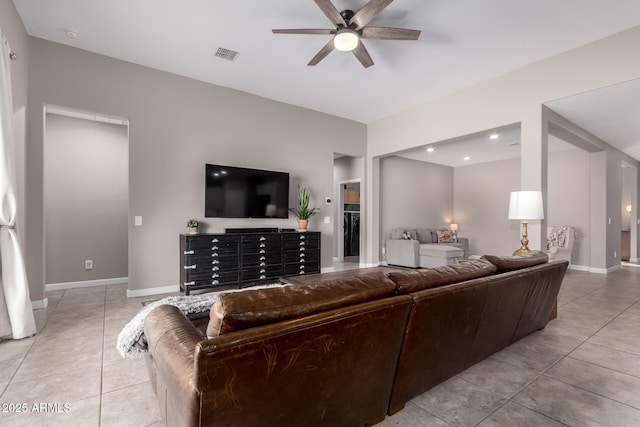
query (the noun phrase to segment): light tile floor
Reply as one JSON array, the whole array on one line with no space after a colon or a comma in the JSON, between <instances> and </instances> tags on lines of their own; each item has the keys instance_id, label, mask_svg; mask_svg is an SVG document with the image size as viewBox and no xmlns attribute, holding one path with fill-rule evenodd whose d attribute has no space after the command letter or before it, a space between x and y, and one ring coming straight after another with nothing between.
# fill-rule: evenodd
<instances>
[{"instance_id":1,"label":"light tile floor","mask_svg":"<svg viewBox=\"0 0 640 427\"><path fill-rule=\"evenodd\" d=\"M567 273L559 297L559 317L542 330L527 337L414 399L401 411L383 421L379 426L572 426L640 426L640 267L627 265L622 270L606 275L571 271ZM141 307L141 301L160 297L126 299L126 285L48 292L49 308L35 311L39 334L29 339L0 342L0 426L158 426L162 424L142 360L121 359L115 348L115 340L121 328ZM17 412L18 405L27 412Z\"/></svg>"}]
</instances>

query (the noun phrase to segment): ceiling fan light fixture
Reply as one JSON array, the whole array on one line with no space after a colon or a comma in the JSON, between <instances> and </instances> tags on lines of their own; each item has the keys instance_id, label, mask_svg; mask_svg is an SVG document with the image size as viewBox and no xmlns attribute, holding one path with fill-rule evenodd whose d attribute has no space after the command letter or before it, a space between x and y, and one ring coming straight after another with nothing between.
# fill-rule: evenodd
<instances>
[{"instance_id":1,"label":"ceiling fan light fixture","mask_svg":"<svg viewBox=\"0 0 640 427\"><path fill-rule=\"evenodd\" d=\"M351 51L356 48L359 42L359 36L357 32L350 29L342 29L337 32L334 38L334 46L337 50L346 52Z\"/></svg>"}]
</instances>

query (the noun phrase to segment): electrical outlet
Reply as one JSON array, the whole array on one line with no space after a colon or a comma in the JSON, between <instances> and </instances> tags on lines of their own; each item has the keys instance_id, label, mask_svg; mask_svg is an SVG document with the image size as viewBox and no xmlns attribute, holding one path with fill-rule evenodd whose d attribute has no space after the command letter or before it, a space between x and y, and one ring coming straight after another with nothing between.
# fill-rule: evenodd
<instances>
[{"instance_id":1,"label":"electrical outlet","mask_svg":"<svg viewBox=\"0 0 640 427\"><path fill-rule=\"evenodd\" d=\"M93 261L91 260L85 260L85 270L91 270L93 267Z\"/></svg>"},{"instance_id":2,"label":"electrical outlet","mask_svg":"<svg viewBox=\"0 0 640 427\"><path fill-rule=\"evenodd\" d=\"M613 254L614 258L617 258L617 251L614 251Z\"/></svg>"}]
</instances>

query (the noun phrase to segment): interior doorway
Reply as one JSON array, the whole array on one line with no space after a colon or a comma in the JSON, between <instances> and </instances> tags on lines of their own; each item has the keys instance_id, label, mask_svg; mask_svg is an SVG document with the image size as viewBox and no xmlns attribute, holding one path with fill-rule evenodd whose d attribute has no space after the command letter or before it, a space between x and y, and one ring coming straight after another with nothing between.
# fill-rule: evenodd
<instances>
[{"instance_id":1,"label":"interior doorway","mask_svg":"<svg viewBox=\"0 0 640 427\"><path fill-rule=\"evenodd\" d=\"M342 221L342 231L339 235L339 248L342 250L341 257L339 253L339 259L344 262L356 263L360 263L360 236L361 232L360 191L360 180L354 181L340 182L340 208L342 213L339 217Z\"/></svg>"},{"instance_id":2,"label":"interior doorway","mask_svg":"<svg viewBox=\"0 0 640 427\"><path fill-rule=\"evenodd\" d=\"M362 186L363 182L364 161L363 157L353 157L335 153L334 158L334 265L334 270L340 270L360 267L362 258L364 229L363 225L364 213L363 190Z\"/></svg>"},{"instance_id":3,"label":"interior doorway","mask_svg":"<svg viewBox=\"0 0 640 427\"><path fill-rule=\"evenodd\" d=\"M128 277L129 133L127 120L101 116L77 111L46 107L44 132L44 189L45 291L63 289L127 283Z\"/></svg>"}]
</instances>

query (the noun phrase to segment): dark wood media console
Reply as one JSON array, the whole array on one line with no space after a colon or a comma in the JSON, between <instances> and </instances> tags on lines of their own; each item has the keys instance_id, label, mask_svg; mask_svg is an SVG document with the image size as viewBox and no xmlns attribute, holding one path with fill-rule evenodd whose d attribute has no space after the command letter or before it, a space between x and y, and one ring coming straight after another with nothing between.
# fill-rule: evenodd
<instances>
[{"instance_id":1,"label":"dark wood media console","mask_svg":"<svg viewBox=\"0 0 640 427\"><path fill-rule=\"evenodd\" d=\"M281 276L315 274L320 272L320 261L321 245L319 232L275 232L271 231L251 232L232 232L217 234L180 235L180 289L188 296L191 290L237 288L278 281Z\"/></svg>"}]
</instances>

